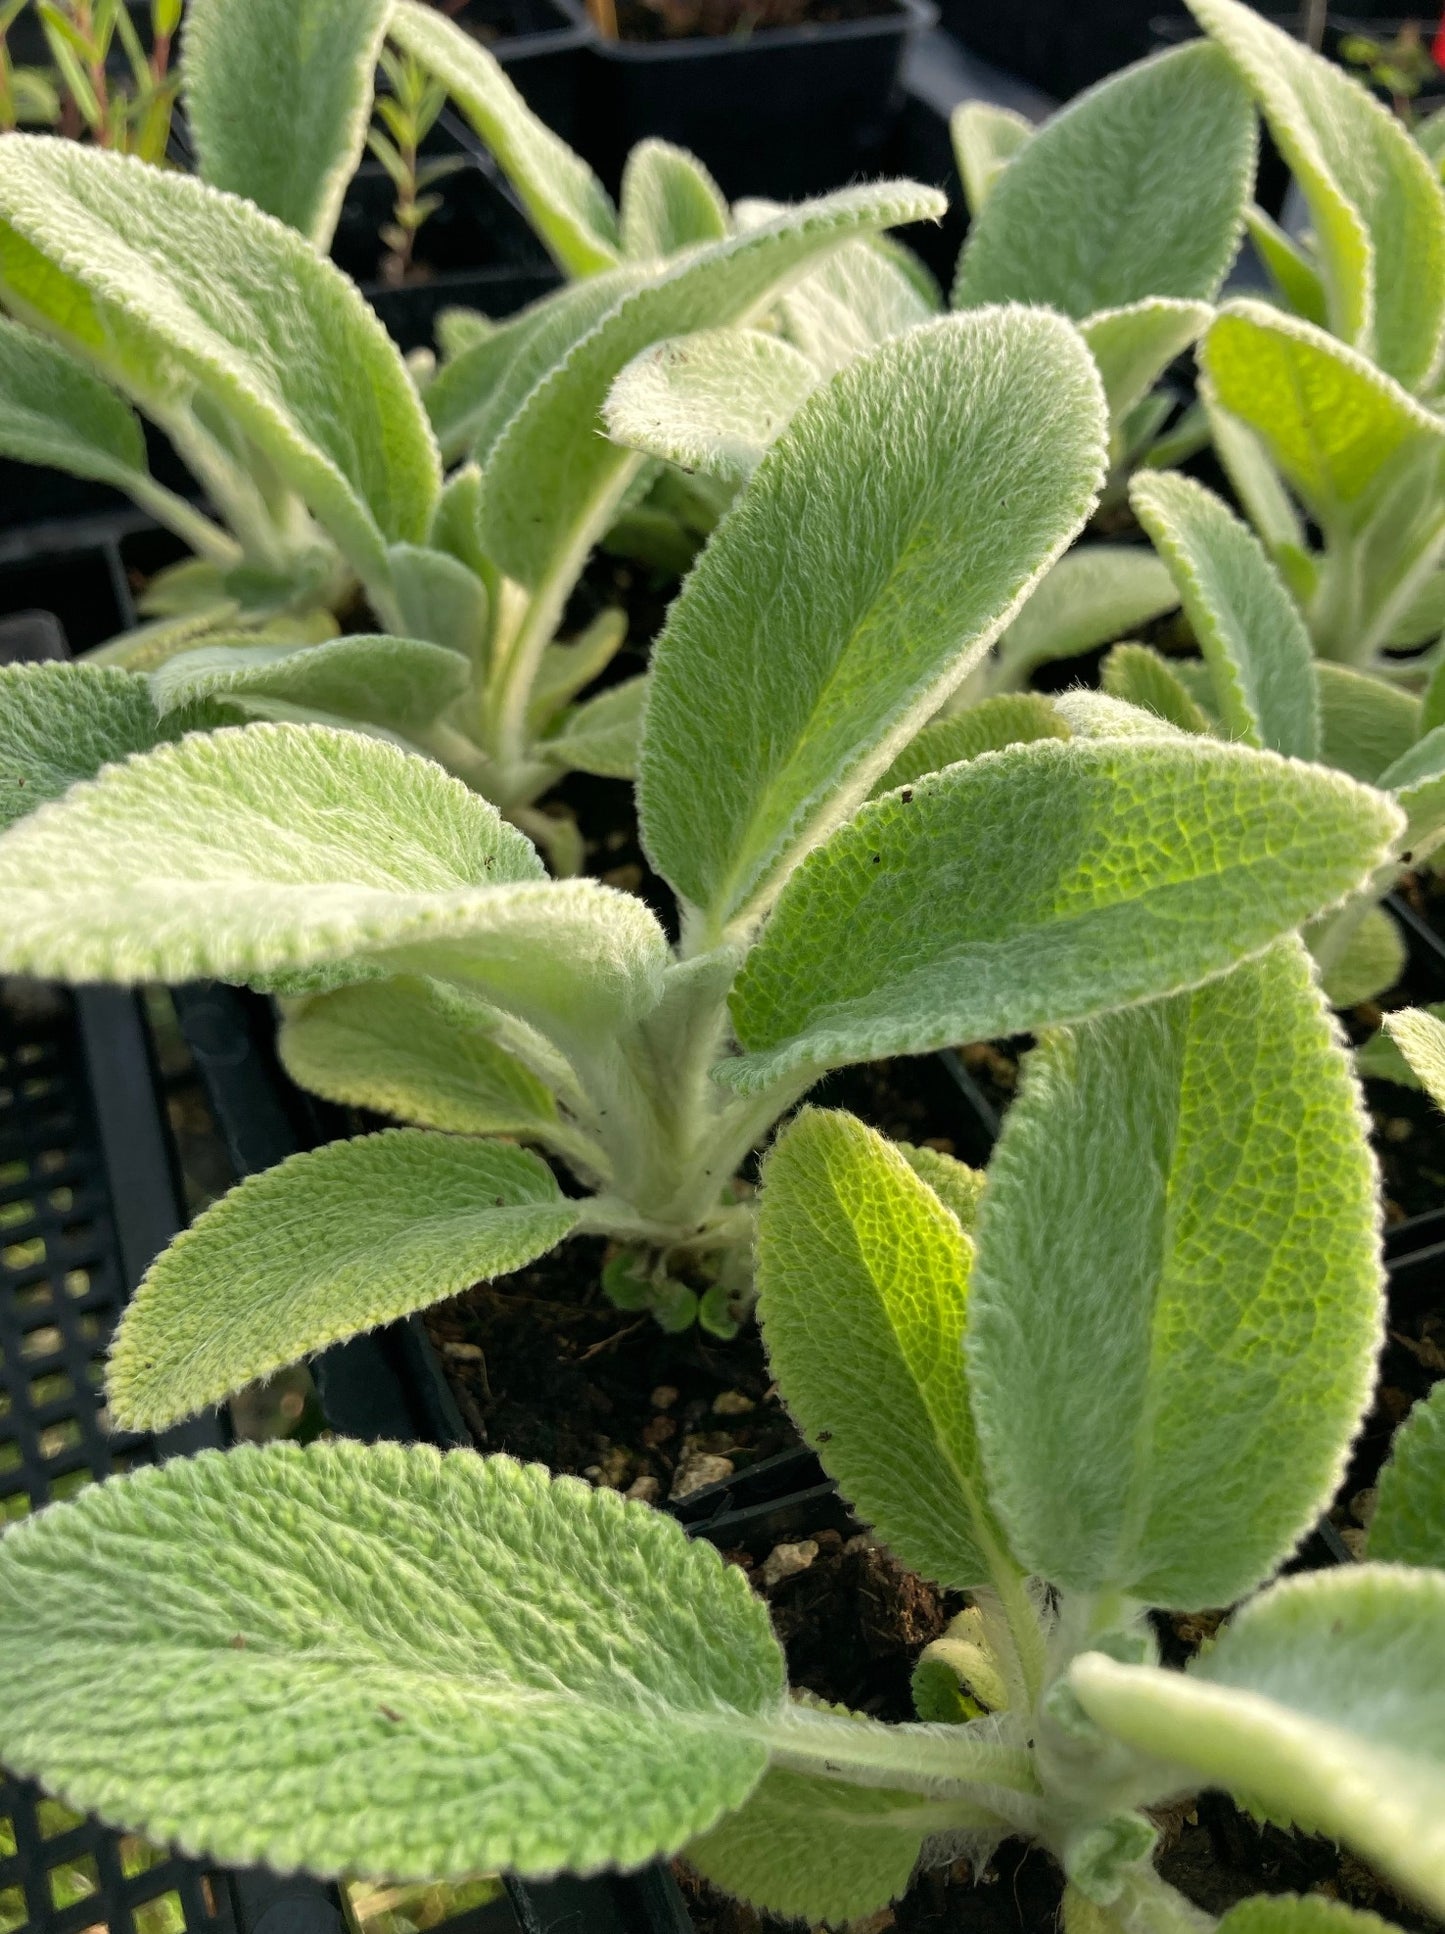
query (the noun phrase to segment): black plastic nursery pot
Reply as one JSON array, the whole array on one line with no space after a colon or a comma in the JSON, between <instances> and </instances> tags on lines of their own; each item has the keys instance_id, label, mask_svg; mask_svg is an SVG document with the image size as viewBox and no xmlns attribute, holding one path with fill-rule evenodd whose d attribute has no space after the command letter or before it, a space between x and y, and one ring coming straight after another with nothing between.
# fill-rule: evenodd
<instances>
[{"instance_id":1,"label":"black plastic nursery pot","mask_svg":"<svg viewBox=\"0 0 1445 1934\"><path fill-rule=\"evenodd\" d=\"M432 0L436 7L484 45L500 62L533 111L555 132L570 142L575 132L586 67L585 49L594 36L589 22L579 22L555 0Z\"/></svg>"},{"instance_id":2,"label":"black plastic nursery pot","mask_svg":"<svg viewBox=\"0 0 1445 1934\"><path fill-rule=\"evenodd\" d=\"M629 149L647 135L666 139L689 149L705 163L729 198L755 194L790 200L839 186L860 173L877 173L902 106L902 64L909 41L938 20L933 0L882 0L887 9L871 16L726 36L639 40L593 37L586 50L588 69L575 143L615 190ZM580 0L560 0L580 27L588 20Z\"/></svg>"}]
</instances>

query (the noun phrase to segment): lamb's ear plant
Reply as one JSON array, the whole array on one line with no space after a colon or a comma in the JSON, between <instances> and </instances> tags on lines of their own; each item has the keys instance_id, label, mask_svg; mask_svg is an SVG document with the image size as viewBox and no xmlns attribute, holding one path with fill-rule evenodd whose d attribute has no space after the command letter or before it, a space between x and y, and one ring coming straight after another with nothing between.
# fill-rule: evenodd
<instances>
[{"instance_id":1,"label":"lamb's ear plant","mask_svg":"<svg viewBox=\"0 0 1445 1934\"><path fill-rule=\"evenodd\" d=\"M1389 858L1403 821L1392 801L1338 774L1251 748L1162 736L1060 730L905 784L893 767L1088 517L1104 469L1105 409L1092 359L1071 324L1043 310L983 308L913 329L849 363L810 395L760 463L685 584L657 647L642 733L639 809L647 854L681 906L677 948L642 901L589 880L548 881L529 842L436 765L375 738L309 724L268 723L193 735L115 765L14 825L0 843L4 967L85 980L174 980L209 974L288 992L282 1057L317 1092L416 1124L301 1156L229 1194L158 1260L126 1319L110 1372L113 1410L128 1422L185 1414L322 1345L519 1265L575 1231L605 1235L624 1251L610 1282L679 1323L693 1313L725 1332L747 1306L753 1209L733 1185L747 1152L829 1067L1089 1017L1206 980L1357 890ZM520 1139L561 1158L587 1191L568 1196ZM518 570L534 532L508 525ZM578 477L556 478L554 515Z\"/></svg>"},{"instance_id":2,"label":"lamb's ear plant","mask_svg":"<svg viewBox=\"0 0 1445 1934\"><path fill-rule=\"evenodd\" d=\"M225 1862L406 1878L488 1870L589 1872L679 1853L720 1886L781 1914L836 1924L880 1909L922 1868L986 1856L1009 1833L1033 1839L1064 1868L1066 1926L1096 1934L1378 1934L1384 1923L1327 1901L1258 1897L1217 1921L1157 1876L1151 1810L1210 1786L1246 1796L1255 1810L1334 1837L1427 1909L1445 1910L1445 1435L1438 1400L1412 1416L1381 1482L1368 1562L1270 1582L1332 1496L1372 1385L1382 1314L1376 1183L1349 1066L1298 941L1289 938L1196 990L1041 1035L986 1179L931 1151L894 1147L846 1115L804 1112L764 1167L760 1243L763 1330L783 1395L861 1516L904 1564L973 1597L974 1615L950 1657L969 1674L970 1720L890 1725L787 1691L783 1653L743 1575L649 1507L500 1457L340 1442L211 1453L134 1472L19 1524L0 1542L0 1608L9 1694L0 1715L0 1754L79 1806ZM1150 1613L1243 1605L1185 1671L1161 1667Z\"/></svg>"}]
</instances>

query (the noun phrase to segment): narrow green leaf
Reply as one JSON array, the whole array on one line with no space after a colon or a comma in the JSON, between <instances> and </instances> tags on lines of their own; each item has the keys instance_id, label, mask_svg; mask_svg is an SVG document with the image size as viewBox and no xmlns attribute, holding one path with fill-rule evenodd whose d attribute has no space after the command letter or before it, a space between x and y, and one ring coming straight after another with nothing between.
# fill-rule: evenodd
<instances>
[{"instance_id":1,"label":"narrow green leaf","mask_svg":"<svg viewBox=\"0 0 1445 1934\"><path fill-rule=\"evenodd\" d=\"M23 462L56 468L128 491L149 475L143 432L139 420L124 399L60 346L0 316L0 453Z\"/></svg>"},{"instance_id":2,"label":"narrow green leaf","mask_svg":"<svg viewBox=\"0 0 1445 1934\"><path fill-rule=\"evenodd\" d=\"M973 1250L954 1216L887 1141L848 1115L809 1109L787 1128L765 1164L758 1234L759 1315L770 1366L792 1415L852 1504L905 1565L948 1587L972 1588L1013 1567L990 1511L964 1368L963 1343Z\"/></svg>"},{"instance_id":3,"label":"narrow green leaf","mask_svg":"<svg viewBox=\"0 0 1445 1934\"><path fill-rule=\"evenodd\" d=\"M1247 95L1220 51L1196 42L1125 69L1082 95L1038 130L997 179L974 218L958 266L953 295L955 307L1010 300L1051 305L1078 319L1155 297L1212 300L1235 254L1254 179L1255 123Z\"/></svg>"},{"instance_id":4,"label":"narrow green leaf","mask_svg":"<svg viewBox=\"0 0 1445 1934\"><path fill-rule=\"evenodd\" d=\"M1388 1030L1381 1025L1371 1037L1355 1050L1356 1071L1361 1077L1388 1081L1422 1092L1420 1079L1392 1039ZM1418 1010L1445 1022L1445 1004L1430 1004Z\"/></svg>"},{"instance_id":5,"label":"narrow green leaf","mask_svg":"<svg viewBox=\"0 0 1445 1934\"><path fill-rule=\"evenodd\" d=\"M1383 680L1351 669L1322 662L1316 665L1316 678L1321 701L1322 760L1371 785L1413 746L1423 729L1420 699Z\"/></svg>"},{"instance_id":6,"label":"narrow green leaf","mask_svg":"<svg viewBox=\"0 0 1445 1934\"><path fill-rule=\"evenodd\" d=\"M1212 313L1207 303L1153 297L1093 314L1081 323L1081 331L1099 368L1108 402L1111 422L1117 426L1145 398L1170 364L1196 341L1209 322Z\"/></svg>"},{"instance_id":7,"label":"narrow green leaf","mask_svg":"<svg viewBox=\"0 0 1445 1934\"><path fill-rule=\"evenodd\" d=\"M711 175L699 160L685 150L663 140L648 138L637 143L628 156L621 182L620 231L624 252L632 259L646 261L666 258L690 246L724 239L730 230L727 205Z\"/></svg>"},{"instance_id":8,"label":"narrow green leaf","mask_svg":"<svg viewBox=\"0 0 1445 1934\"><path fill-rule=\"evenodd\" d=\"M426 545L396 544L387 551L396 611L396 628L413 642L424 641L458 655L464 664L480 663L486 652L489 612L486 578L473 562L464 562L445 551Z\"/></svg>"},{"instance_id":9,"label":"narrow green leaf","mask_svg":"<svg viewBox=\"0 0 1445 1934\"><path fill-rule=\"evenodd\" d=\"M959 1807L887 1788L871 1788L772 1767L742 1807L684 1850L686 1861L722 1890L771 1914L837 1925L878 1911L906 1890L927 1836L957 1828Z\"/></svg>"},{"instance_id":10,"label":"narrow green leaf","mask_svg":"<svg viewBox=\"0 0 1445 1934\"><path fill-rule=\"evenodd\" d=\"M1080 527L1102 475L1103 405L1094 370L1075 332L1055 316L1016 309L945 319L890 341L837 374L802 406L689 576L656 647L638 801L645 839L657 868L717 928L761 910L803 852L849 811L973 664ZM698 758L695 720L726 756Z\"/></svg>"},{"instance_id":11,"label":"narrow green leaf","mask_svg":"<svg viewBox=\"0 0 1445 1934\"><path fill-rule=\"evenodd\" d=\"M1381 486L1414 459L1435 456L1445 445L1445 424L1363 356L1307 324L1262 304L1239 300L1221 311L1203 338L1199 358L1218 402L1257 433L1274 463L1318 521L1333 529L1354 530L1376 513Z\"/></svg>"},{"instance_id":12,"label":"narrow green leaf","mask_svg":"<svg viewBox=\"0 0 1445 1934\"><path fill-rule=\"evenodd\" d=\"M1250 238L1288 308L1305 320L1322 328L1328 328L1328 300L1319 268L1310 252L1282 229L1263 209L1256 206L1247 211L1246 220Z\"/></svg>"},{"instance_id":13,"label":"narrow green leaf","mask_svg":"<svg viewBox=\"0 0 1445 1934\"><path fill-rule=\"evenodd\" d=\"M909 801L894 793L866 806L795 872L737 981L730 1007L745 1056L722 1064L718 1078L749 1091L785 1074L1077 1021L1206 981L1363 884L1389 852L1402 820L1389 800L1324 769L1209 740L1158 736L1142 740L1045 741L1017 746L919 781ZM1020 866L1020 827L1027 827L1028 866Z\"/></svg>"},{"instance_id":14,"label":"narrow green leaf","mask_svg":"<svg viewBox=\"0 0 1445 1934\"><path fill-rule=\"evenodd\" d=\"M1215 494L1193 480L1170 472L1136 475L1129 492L1132 508L1171 572L1197 642L1212 671L1220 716L1230 735L1304 760L1318 757L1320 745L1320 709L1310 637L1300 613L1254 535Z\"/></svg>"},{"instance_id":15,"label":"narrow green leaf","mask_svg":"<svg viewBox=\"0 0 1445 1934\"><path fill-rule=\"evenodd\" d=\"M1116 1663L1094 1652L1074 1662L1069 1681L1089 1716L1113 1735L1173 1765L1173 1789L1194 1778L1245 1793L1265 1809L1344 1843L1436 1913L1445 1910L1445 1573L1371 1564L1292 1576L1249 1603L1186 1674Z\"/></svg>"},{"instance_id":16,"label":"narrow green leaf","mask_svg":"<svg viewBox=\"0 0 1445 1934\"><path fill-rule=\"evenodd\" d=\"M634 779L638 766L643 714L649 683L646 673L607 690L576 709L565 719L561 729L537 746L537 753L567 770L577 770L604 777Z\"/></svg>"},{"instance_id":17,"label":"narrow green leaf","mask_svg":"<svg viewBox=\"0 0 1445 1934\"><path fill-rule=\"evenodd\" d=\"M406 971L453 980L585 1050L655 1004L668 951L662 931L640 900L587 880L548 881L533 847L485 802L430 761L355 732L303 725L254 725L191 738L120 766L12 829L0 843L0 888L7 912L0 953L7 967L78 979L258 979L338 962L341 981Z\"/></svg>"},{"instance_id":18,"label":"narrow green leaf","mask_svg":"<svg viewBox=\"0 0 1445 1934\"><path fill-rule=\"evenodd\" d=\"M1177 676L1175 668L1162 655L1147 646L1126 642L1113 647L1104 660L1100 671L1103 693L1149 711L1182 731L1197 734L1208 734L1211 730L1210 720Z\"/></svg>"},{"instance_id":19,"label":"narrow green leaf","mask_svg":"<svg viewBox=\"0 0 1445 1934\"><path fill-rule=\"evenodd\" d=\"M884 341L934 319L943 306L936 290L922 283L913 266L882 241L850 242L784 292L778 306L789 338L822 375L829 375Z\"/></svg>"},{"instance_id":20,"label":"narrow green leaf","mask_svg":"<svg viewBox=\"0 0 1445 1934\"><path fill-rule=\"evenodd\" d=\"M419 0L396 0L388 25L389 37L443 83L517 190L536 229L563 269L573 276L587 276L615 264L621 248L616 212L608 195L588 165L533 114L499 63L471 35Z\"/></svg>"},{"instance_id":21,"label":"narrow green leaf","mask_svg":"<svg viewBox=\"0 0 1445 1934\"><path fill-rule=\"evenodd\" d=\"M468 687L468 666L455 652L416 640L382 635L351 634L300 648L256 643L245 637L215 639L171 658L149 676L150 695L161 718L204 698L220 703L259 695L353 719L389 725L402 732L423 729Z\"/></svg>"},{"instance_id":22,"label":"narrow green leaf","mask_svg":"<svg viewBox=\"0 0 1445 1934\"><path fill-rule=\"evenodd\" d=\"M603 409L603 419L613 440L627 447L733 483L746 482L768 448L819 381L818 372L802 354L778 337L747 328L698 332L654 345L628 364L614 382Z\"/></svg>"},{"instance_id":23,"label":"narrow green leaf","mask_svg":"<svg viewBox=\"0 0 1445 1934\"><path fill-rule=\"evenodd\" d=\"M861 233L932 215L941 207L937 192L906 183L881 183L847 190L788 210L762 227L692 252L670 270L626 294L536 387L505 428L486 467L482 538L488 553L518 582L533 589L557 570L559 557L581 556L610 521L639 460L605 440L599 414L615 376L637 354L659 340L692 331L754 320L804 267Z\"/></svg>"},{"instance_id":24,"label":"narrow green leaf","mask_svg":"<svg viewBox=\"0 0 1445 1934\"><path fill-rule=\"evenodd\" d=\"M955 108L950 118L951 141L969 215L976 218L1001 173L1032 139L1036 128L1020 113L985 100L969 100Z\"/></svg>"},{"instance_id":25,"label":"narrow green leaf","mask_svg":"<svg viewBox=\"0 0 1445 1934\"><path fill-rule=\"evenodd\" d=\"M1445 322L1445 197L1428 161L1397 119L1359 82L1236 0L1188 0L1197 21L1219 43L1251 90L1308 203L1334 333L1372 357L1387 372L1412 389L1425 380L1435 363Z\"/></svg>"},{"instance_id":26,"label":"narrow green leaf","mask_svg":"<svg viewBox=\"0 0 1445 1934\"><path fill-rule=\"evenodd\" d=\"M1417 1008L1407 1008L1387 1014L1384 1018L1384 1027L1422 1086L1441 1109L1445 1111L1445 1025L1435 1015Z\"/></svg>"},{"instance_id":27,"label":"narrow green leaf","mask_svg":"<svg viewBox=\"0 0 1445 1934\"><path fill-rule=\"evenodd\" d=\"M980 1218L967 1347L970 1386L995 1505L1024 1566L1060 1586L1183 1609L1232 1603L1274 1571L1332 1497L1371 1385L1382 1312L1374 1169L1348 1060L1296 940L1195 991L1049 1036L1032 1053L991 1163Z\"/></svg>"},{"instance_id":28,"label":"narrow green leaf","mask_svg":"<svg viewBox=\"0 0 1445 1934\"><path fill-rule=\"evenodd\" d=\"M1390 1457L1379 1476L1377 1504L1368 1535L1368 1556L1379 1561L1445 1569L1445 1381L1439 1381L1427 1397L1417 1401L1394 1436ZM1445 1058L1445 1027L1435 1019L1425 1053L1420 1052L1421 1023L1432 1018L1414 1011L1411 1040L1391 1030L1419 1073L1428 1073L1427 1085L1438 1105L1445 1106L1441 1096ZM1387 1018L1387 1024L1405 1019L1407 1011Z\"/></svg>"},{"instance_id":29,"label":"narrow green leaf","mask_svg":"<svg viewBox=\"0 0 1445 1934\"><path fill-rule=\"evenodd\" d=\"M913 738L876 783L870 796L875 798L947 766L1006 746L1049 738L1067 739L1070 730L1050 700L1036 693L1001 694L948 718L932 721Z\"/></svg>"},{"instance_id":30,"label":"narrow green leaf","mask_svg":"<svg viewBox=\"0 0 1445 1934\"><path fill-rule=\"evenodd\" d=\"M7 827L112 762L151 747L165 734L143 678L123 670L79 664L47 663L0 666L0 828Z\"/></svg>"},{"instance_id":31,"label":"narrow green leaf","mask_svg":"<svg viewBox=\"0 0 1445 1934\"><path fill-rule=\"evenodd\" d=\"M1420 857L1432 850L1445 835L1445 726L1435 726L1378 776L1375 782L1382 791L1392 792L1407 818L1405 845Z\"/></svg>"},{"instance_id":32,"label":"narrow green leaf","mask_svg":"<svg viewBox=\"0 0 1445 1934\"><path fill-rule=\"evenodd\" d=\"M1258 435L1227 410L1222 408L1206 380L1200 387L1214 447L1235 494L1254 527L1278 563L1283 550L1302 555L1307 539L1302 519Z\"/></svg>"},{"instance_id":33,"label":"narrow green leaf","mask_svg":"<svg viewBox=\"0 0 1445 1934\"><path fill-rule=\"evenodd\" d=\"M184 99L203 181L242 196L305 235L322 252L329 248L345 189L362 155L373 96L373 77L390 13L390 0L192 0L187 10L183 50Z\"/></svg>"},{"instance_id":34,"label":"narrow green leaf","mask_svg":"<svg viewBox=\"0 0 1445 1934\"><path fill-rule=\"evenodd\" d=\"M1317 1893L1304 1896L1287 1895L1252 1896L1230 1909L1219 1923L1219 1934L1400 1934L1398 1929L1375 1914L1347 1906L1344 1902Z\"/></svg>"},{"instance_id":35,"label":"narrow green leaf","mask_svg":"<svg viewBox=\"0 0 1445 1934\"><path fill-rule=\"evenodd\" d=\"M0 169L0 294L28 320L66 343L162 421L192 383L234 420L299 492L361 575L386 581L385 541L423 539L440 483L437 454L416 392L400 356L353 286L300 236L240 200L175 171L162 171L95 148L39 137L8 135Z\"/></svg>"},{"instance_id":36,"label":"narrow green leaf","mask_svg":"<svg viewBox=\"0 0 1445 1934\"><path fill-rule=\"evenodd\" d=\"M13 1641L0 1741L7 1765L40 1777L71 1804L225 1863L432 1881L503 1869L528 1874L634 1865L679 1848L744 1801L768 1764L755 1721L782 1705L784 1666L765 1611L741 1573L662 1514L610 1492L501 1457L341 1440L302 1448L288 1443L175 1459L105 1484L8 1530L0 1554L0 1606ZM230 1742L222 1764L212 1747L219 1733Z\"/></svg>"},{"instance_id":37,"label":"narrow green leaf","mask_svg":"<svg viewBox=\"0 0 1445 1934\"><path fill-rule=\"evenodd\" d=\"M1173 610L1179 595L1165 566L1146 547L1087 543L1066 554L1042 580L1000 640L998 677L1008 685L1020 685L1039 664L1077 656L1136 629Z\"/></svg>"},{"instance_id":38,"label":"narrow green leaf","mask_svg":"<svg viewBox=\"0 0 1445 1934\"><path fill-rule=\"evenodd\" d=\"M239 1183L177 1237L149 1269L120 1321L107 1368L107 1402L122 1429L160 1430L323 1348L455 1295L475 1282L509 1273L556 1246L577 1222L577 1207L563 1198L546 1163L520 1147L397 1127L296 1155Z\"/></svg>"}]
</instances>

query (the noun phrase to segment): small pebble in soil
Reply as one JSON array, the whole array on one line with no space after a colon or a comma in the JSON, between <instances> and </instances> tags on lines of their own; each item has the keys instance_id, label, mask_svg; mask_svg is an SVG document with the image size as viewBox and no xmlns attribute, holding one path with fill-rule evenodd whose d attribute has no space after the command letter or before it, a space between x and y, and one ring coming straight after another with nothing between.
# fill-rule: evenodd
<instances>
[{"instance_id":1,"label":"small pebble in soil","mask_svg":"<svg viewBox=\"0 0 1445 1934\"><path fill-rule=\"evenodd\" d=\"M450 1340L445 1340L441 1346L445 1355L457 1361L478 1362L483 1360L484 1353L479 1346L469 1343Z\"/></svg>"},{"instance_id":2,"label":"small pebble in soil","mask_svg":"<svg viewBox=\"0 0 1445 1934\"><path fill-rule=\"evenodd\" d=\"M629 1498L652 1504L658 1499L661 1489L660 1480L655 1476L644 1474L635 1479L624 1494Z\"/></svg>"},{"instance_id":3,"label":"small pebble in soil","mask_svg":"<svg viewBox=\"0 0 1445 1934\"><path fill-rule=\"evenodd\" d=\"M674 1385L659 1385L652 1391L650 1399L651 1407L662 1412L669 1409L677 1402L679 1391Z\"/></svg>"},{"instance_id":4,"label":"small pebble in soil","mask_svg":"<svg viewBox=\"0 0 1445 1934\"><path fill-rule=\"evenodd\" d=\"M819 1545L816 1540L809 1539L794 1543L781 1543L775 1546L763 1562L758 1574L764 1589L772 1589L784 1579L806 1570L818 1555Z\"/></svg>"},{"instance_id":5,"label":"small pebble in soil","mask_svg":"<svg viewBox=\"0 0 1445 1934\"><path fill-rule=\"evenodd\" d=\"M674 1474L669 1494L671 1501L680 1500L703 1488L733 1475L735 1466L729 1458L706 1452L689 1452L680 1462Z\"/></svg>"},{"instance_id":6,"label":"small pebble in soil","mask_svg":"<svg viewBox=\"0 0 1445 1934\"><path fill-rule=\"evenodd\" d=\"M713 1414L725 1416L737 1416L749 1413L756 1407L754 1401L740 1390L730 1389L722 1392L713 1400L712 1408Z\"/></svg>"}]
</instances>

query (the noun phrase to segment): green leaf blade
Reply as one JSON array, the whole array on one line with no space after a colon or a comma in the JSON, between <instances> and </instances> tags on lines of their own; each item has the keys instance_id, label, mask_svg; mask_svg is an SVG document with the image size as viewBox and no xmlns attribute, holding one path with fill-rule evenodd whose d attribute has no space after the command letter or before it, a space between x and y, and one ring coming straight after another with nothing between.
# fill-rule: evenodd
<instances>
[{"instance_id":1,"label":"green leaf blade","mask_svg":"<svg viewBox=\"0 0 1445 1934\"><path fill-rule=\"evenodd\" d=\"M1433 1015L1418 1009L1404 1009L1385 1015L1383 1025L1426 1091L1441 1109L1445 1111L1445 1026Z\"/></svg>"},{"instance_id":2,"label":"green leaf blade","mask_svg":"<svg viewBox=\"0 0 1445 1934\"><path fill-rule=\"evenodd\" d=\"M240 1183L176 1238L148 1270L118 1327L107 1371L107 1401L123 1429L161 1430L338 1341L400 1318L530 1262L560 1243L578 1219L543 1161L523 1149L400 1127L301 1153Z\"/></svg>"},{"instance_id":3,"label":"green leaf blade","mask_svg":"<svg viewBox=\"0 0 1445 1934\"><path fill-rule=\"evenodd\" d=\"M914 329L845 368L803 405L713 539L676 602L655 653L638 803L645 839L658 870L718 929L764 906L800 853L848 811L984 650L1080 526L1102 477L1103 410L1095 372L1077 336L1059 319L1038 312L983 311ZM728 756L700 762L693 751L698 718ZM927 434L899 436L900 422L928 422ZM889 465L876 463L880 438L892 448Z\"/></svg>"},{"instance_id":4,"label":"green leaf blade","mask_svg":"<svg viewBox=\"0 0 1445 1934\"><path fill-rule=\"evenodd\" d=\"M1379 1476L1376 1509L1368 1532L1368 1554L1372 1560L1445 1570L1445 1383L1437 1382L1428 1396L1416 1403L1395 1435L1389 1459Z\"/></svg>"},{"instance_id":5,"label":"green leaf blade","mask_svg":"<svg viewBox=\"0 0 1445 1934\"><path fill-rule=\"evenodd\" d=\"M141 423L124 399L58 345L5 318L0 318L0 452L19 461L62 469L127 491L149 473Z\"/></svg>"},{"instance_id":6,"label":"green leaf blade","mask_svg":"<svg viewBox=\"0 0 1445 1934\"><path fill-rule=\"evenodd\" d=\"M115 668L70 664L0 666L0 828L7 827L49 800L60 798L76 781L90 778L105 765L152 747L164 732L143 678Z\"/></svg>"},{"instance_id":7,"label":"green leaf blade","mask_svg":"<svg viewBox=\"0 0 1445 1934\"><path fill-rule=\"evenodd\" d=\"M350 634L299 649L255 643L248 639L208 639L205 645L179 654L149 675L150 692L161 718L205 698L220 703L256 695L405 731L425 728L468 688L468 666L456 652L424 641L383 635Z\"/></svg>"},{"instance_id":8,"label":"green leaf blade","mask_svg":"<svg viewBox=\"0 0 1445 1934\"><path fill-rule=\"evenodd\" d=\"M0 1553L0 1585L17 1689L0 1718L0 1753L81 1808L227 1863L433 1881L500 1869L539 1875L633 1865L676 1850L744 1800L765 1769L768 1752L748 1726L782 1704L782 1655L744 1576L659 1513L509 1458L345 1442L203 1454L142 1470L15 1527ZM72 1610L41 1620L58 1569L73 1580ZM234 1744L223 1766L207 1746L219 1724ZM154 1691L134 1697L141 1673Z\"/></svg>"},{"instance_id":9,"label":"green leaf blade","mask_svg":"<svg viewBox=\"0 0 1445 1934\"><path fill-rule=\"evenodd\" d=\"M625 164L621 186L620 231L626 255L637 260L663 259L687 247L724 239L730 231L727 203L702 162L682 148L655 138L647 138L634 145Z\"/></svg>"},{"instance_id":10,"label":"green leaf blade","mask_svg":"<svg viewBox=\"0 0 1445 1934\"><path fill-rule=\"evenodd\" d=\"M1156 297L1209 301L1217 291L1236 251L1253 182L1255 138L1249 99L1221 52L1197 43L1134 65L1088 91L1037 131L996 180L975 219L960 259L952 299L958 309L1002 300L1048 304L1077 319Z\"/></svg>"},{"instance_id":11,"label":"green leaf blade","mask_svg":"<svg viewBox=\"0 0 1445 1934\"><path fill-rule=\"evenodd\" d=\"M919 781L907 802L897 793L868 805L795 872L736 984L730 1007L745 1057L723 1063L717 1077L746 1090L787 1073L1064 1024L1204 982L1361 886L1387 855L1403 821L1389 800L1333 773L1211 740L1152 737L1018 745ZM1019 828L1029 827L1029 866L1020 869Z\"/></svg>"},{"instance_id":12,"label":"green leaf blade","mask_svg":"<svg viewBox=\"0 0 1445 1934\"><path fill-rule=\"evenodd\" d=\"M1311 1525L1336 1487L1370 1385L1382 1321L1374 1170L1348 1065L1299 944L1291 941L1199 990L1047 1037L1031 1056L991 1165L980 1221L967 1357L981 1440L1001 1515L1024 1565L1060 1586L1183 1609L1231 1603L1269 1574Z\"/></svg>"},{"instance_id":13,"label":"green leaf blade","mask_svg":"<svg viewBox=\"0 0 1445 1934\"><path fill-rule=\"evenodd\" d=\"M701 331L657 344L625 367L612 386L602 413L612 439L630 448L728 482L743 483L820 378L811 363L782 339L754 330Z\"/></svg>"}]
</instances>

